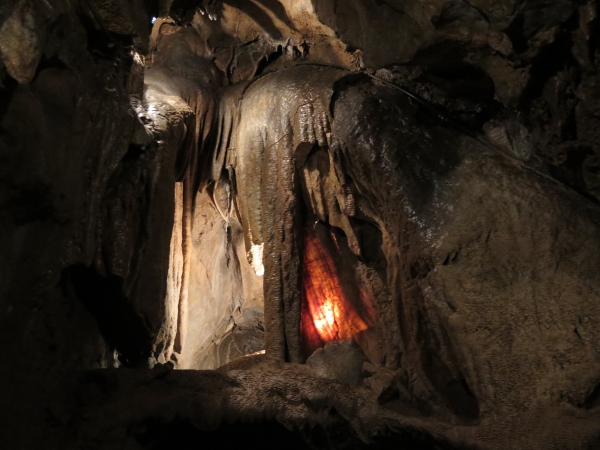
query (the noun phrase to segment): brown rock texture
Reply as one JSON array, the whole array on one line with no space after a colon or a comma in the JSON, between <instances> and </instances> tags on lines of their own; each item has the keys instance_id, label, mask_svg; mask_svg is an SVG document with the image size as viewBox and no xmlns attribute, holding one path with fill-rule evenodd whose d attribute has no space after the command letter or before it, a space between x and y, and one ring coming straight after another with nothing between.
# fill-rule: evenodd
<instances>
[{"instance_id":1,"label":"brown rock texture","mask_svg":"<svg viewBox=\"0 0 600 450\"><path fill-rule=\"evenodd\" d=\"M5 448L191 448L202 442L212 449L254 444L263 448L572 449L600 449L600 116L598 3L593 1L323 0L5 0L0 6L0 338L5 357L0 369L0 438Z\"/></svg>"}]
</instances>

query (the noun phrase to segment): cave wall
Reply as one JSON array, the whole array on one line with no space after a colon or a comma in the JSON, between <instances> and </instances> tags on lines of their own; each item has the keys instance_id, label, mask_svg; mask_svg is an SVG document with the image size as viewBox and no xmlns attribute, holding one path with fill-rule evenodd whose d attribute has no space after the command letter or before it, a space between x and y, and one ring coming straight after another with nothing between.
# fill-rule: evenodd
<instances>
[{"instance_id":1,"label":"cave wall","mask_svg":"<svg viewBox=\"0 0 600 450\"><path fill-rule=\"evenodd\" d=\"M185 113L173 110L163 116L163 128L149 132L134 111L135 98L141 99L143 82L143 57L149 38L147 7L139 2L118 26L92 2L46 2L14 1L1 4L1 80L0 121L2 273L0 287L2 340L7 343L5 362L0 369L3 402L2 417L5 445L35 449L46 436L48 446L60 445L63 432L37 434L55 423L71 420L65 412L65 394L78 371L123 364L143 364L151 355L154 326L163 320L165 305L157 297L165 293L170 230L173 218L174 163L178 148L176 141L183 137ZM129 3L123 2L110 10L118 16ZM120 360L114 353L115 347L121 347ZM111 23L110 30L103 29L100 23Z\"/></svg>"},{"instance_id":2,"label":"cave wall","mask_svg":"<svg viewBox=\"0 0 600 450\"><path fill-rule=\"evenodd\" d=\"M514 440L520 448L584 448L597 440L598 386L598 220L599 170L598 6L596 2L372 1L123 1L38 2L15 0L0 5L0 331L7 352L0 373L3 423L8 424L6 442L33 449L44 439L50 447L73 441L74 388L79 371L116 366L148 367L171 360L180 368L215 368L241 355L263 349L298 362L304 360L300 333L301 223L315 219L347 240L347 259L356 258L355 283L366 283L373 296L379 330L372 337L355 337L365 355L390 376L392 392L416 414L432 416L446 424L423 429L483 448L503 448ZM248 253L256 245L265 244L265 280L252 267ZM319 151L331 156L329 169L316 161ZM391 82L417 96L413 99L384 83ZM262 183L255 173L265 167L268 175ZM365 253L365 243L384 252ZM343 69L366 69L359 77ZM281 142L277 130L291 135Z\"/></svg>"},{"instance_id":3,"label":"cave wall","mask_svg":"<svg viewBox=\"0 0 600 450\"><path fill-rule=\"evenodd\" d=\"M251 354L264 350L263 299L263 287L262 278L248 262L241 225L232 216L226 221L218 212L207 193L198 193L196 200L196 209L192 224L193 250L190 266L190 274L187 334L181 357L177 356L177 366L184 369L215 369L247 354Z\"/></svg>"},{"instance_id":4,"label":"cave wall","mask_svg":"<svg viewBox=\"0 0 600 450\"><path fill-rule=\"evenodd\" d=\"M217 175L221 166L234 169L242 225L250 244L265 244L265 312L267 351L298 361L303 359L298 345L299 253L296 246L302 231L296 222L303 213L344 230L350 248L361 254L350 217L358 216L381 231L386 262L386 289L380 290L379 315L388 321L388 352L381 361L401 373L409 400L424 410L467 422L481 421L481 439L488 440L490 414L519 415L536 408L542 416L550 411L594 408L598 366L593 343L588 350L578 337L577 317L536 312L532 322L524 311L565 310L575 304L594 323L597 288L593 255L584 256L576 242L564 243L541 220L551 212L551 229L574 228L595 249L596 206L590 191L582 191L569 180L552 178L554 168L532 153L533 146L515 111L497 101L493 77L471 61L446 61L450 49L465 58L466 52L455 44L442 41L416 56L413 63L381 70L376 75L414 89L422 97L450 110L451 119L440 120L436 111L388 86L349 75L344 70L313 65L263 74L240 94L237 86L222 91L228 107L241 103L239 119L218 130L229 144L226 162L216 162ZM295 171L303 168L307 155L315 146L328 152L339 173L332 188L325 179L307 179L304 183L321 190L329 203L307 200L302 209ZM479 288L474 295L446 269L454 265ZM554 337L536 335L545 320L555 323ZM511 212L499 218L500 194L507 197ZM561 260L574 252L580 254L581 260L563 268ZM497 350L478 335L480 330L492 334ZM495 49L483 46L468 56L475 59ZM554 362L563 351L577 356ZM494 233L503 253L492 250ZM570 369L581 374L576 383L569 374ZM492 206L488 212L480 203L487 198ZM520 206L522 191L532 198ZM521 289L537 289L541 289L528 297ZM546 277L560 281L554 289ZM573 213L558 213L557 204ZM578 282L568 282L574 269ZM497 181L481 186L479 179ZM461 249L470 254L466 262L461 255ZM579 220L575 211L588 210ZM569 217L574 223L563 223L561 217ZM478 139L475 130L489 135ZM582 282L587 294L578 294ZM580 371L585 360L587 377ZM525 328L517 333L515 321ZM535 236L523 230L540 230ZM458 307L449 298L461 299ZM572 439L557 435L548 439ZM472 322L480 324L463 331ZM531 350L537 357L526 357ZM495 368L482 371L487 364Z\"/></svg>"}]
</instances>

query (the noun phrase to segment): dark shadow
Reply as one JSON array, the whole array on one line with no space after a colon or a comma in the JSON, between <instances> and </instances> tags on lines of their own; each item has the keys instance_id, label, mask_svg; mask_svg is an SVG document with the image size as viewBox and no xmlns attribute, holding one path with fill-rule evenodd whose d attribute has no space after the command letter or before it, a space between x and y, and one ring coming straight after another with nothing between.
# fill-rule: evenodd
<instances>
[{"instance_id":1,"label":"dark shadow","mask_svg":"<svg viewBox=\"0 0 600 450\"><path fill-rule=\"evenodd\" d=\"M135 436L137 441L144 449L153 450L171 449L186 450L195 450L201 448L216 450L224 450L250 448L265 450L308 450L312 448L302 438L299 434L290 431L277 422L243 423L223 424L211 431L200 430L187 420L177 419L169 423L163 423L157 420L150 419L140 426Z\"/></svg>"},{"instance_id":2,"label":"dark shadow","mask_svg":"<svg viewBox=\"0 0 600 450\"><path fill-rule=\"evenodd\" d=\"M166 423L153 419L147 420L134 431L136 441L143 449L152 450L166 449L191 450L202 448L213 450L224 450L250 448L264 450L325 450L332 449L365 450L371 449L386 450L453 450L449 445L438 442L423 433L408 430L395 434L384 434L372 437L369 444L362 442L348 423L344 421L334 407L328 412L329 424L325 429L322 425L308 426L296 432L287 429L276 421L222 424L213 430L205 431L198 429L189 420L179 419Z\"/></svg>"},{"instance_id":3,"label":"dark shadow","mask_svg":"<svg viewBox=\"0 0 600 450\"><path fill-rule=\"evenodd\" d=\"M287 25L296 32L297 30L289 17L283 5L279 1L275 0L256 0L265 7L275 14L276 17Z\"/></svg>"},{"instance_id":4,"label":"dark shadow","mask_svg":"<svg viewBox=\"0 0 600 450\"><path fill-rule=\"evenodd\" d=\"M578 26L578 14L574 14L568 22L564 24L564 28L558 35L554 41L541 49L536 57L532 60L530 74L530 78L521 98L520 108L528 112L531 102L540 97L548 80L553 77L560 71L569 66L579 66L572 54L573 43L570 32Z\"/></svg>"},{"instance_id":5,"label":"dark shadow","mask_svg":"<svg viewBox=\"0 0 600 450\"><path fill-rule=\"evenodd\" d=\"M418 341L421 342L420 360L423 372L435 388L441 401L453 414L466 423L473 424L478 422L480 416L479 403L477 398L473 393L464 378L456 379L451 372L449 368L439 355L439 351L441 346L423 313L418 311Z\"/></svg>"},{"instance_id":6,"label":"dark shadow","mask_svg":"<svg viewBox=\"0 0 600 450\"><path fill-rule=\"evenodd\" d=\"M1 68L0 71L0 124L11 103L12 98L19 85L19 83L5 72L5 68ZM0 128L0 133L2 132Z\"/></svg>"},{"instance_id":7,"label":"dark shadow","mask_svg":"<svg viewBox=\"0 0 600 450\"><path fill-rule=\"evenodd\" d=\"M267 71L268 67L281 57L283 56L283 49L281 45L278 45L276 51L269 54L262 58L258 64L253 78L265 74Z\"/></svg>"},{"instance_id":8,"label":"dark shadow","mask_svg":"<svg viewBox=\"0 0 600 450\"><path fill-rule=\"evenodd\" d=\"M245 13L253 20L272 38L276 40L280 40L284 37L269 15L260 7L251 1L239 0L210 0L201 2L197 0L174 0L171 6L170 11L171 16L184 25L192 21L196 8L200 8L207 13L218 18L222 17L223 3L240 10ZM274 14L280 20L293 29L295 29L283 6L277 0L257 0L262 5Z\"/></svg>"},{"instance_id":9,"label":"dark shadow","mask_svg":"<svg viewBox=\"0 0 600 450\"><path fill-rule=\"evenodd\" d=\"M14 9L18 2L18 0L2 0L0 3L0 28L4 24L7 19L13 14Z\"/></svg>"},{"instance_id":10,"label":"dark shadow","mask_svg":"<svg viewBox=\"0 0 600 450\"><path fill-rule=\"evenodd\" d=\"M88 310L97 322L99 330L108 343L120 353L119 360L123 365L133 367L141 365L147 361L151 353L151 338L141 316L137 314L127 300L122 291L123 279L113 275L103 277L93 268L87 267L78 263L63 270L61 282L67 293L71 288L75 296Z\"/></svg>"},{"instance_id":11,"label":"dark shadow","mask_svg":"<svg viewBox=\"0 0 600 450\"><path fill-rule=\"evenodd\" d=\"M459 98L479 103L489 103L494 100L495 86L490 76L483 70L462 60L468 55L463 45L450 41L445 41L433 45L422 51L419 51L407 66L421 66L424 70L422 76L416 80L422 83L430 83L437 87L449 98Z\"/></svg>"},{"instance_id":12,"label":"dark shadow","mask_svg":"<svg viewBox=\"0 0 600 450\"><path fill-rule=\"evenodd\" d=\"M271 18L264 10L250 1L228 0L224 0L224 3L228 4L244 12L275 40L279 40L283 38L280 30L276 26Z\"/></svg>"},{"instance_id":13,"label":"dark shadow","mask_svg":"<svg viewBox=\"0 0 600 450\"><path fill-rule=\"evenodd\" d=\"M542 30L547 30L554 26L566 22L576 9L573 2L569 0L555 0L551 1L539 0L529 0L522 3L510 24L504 32L510 38L514 48L517 53L525 52L528 46L528 40Z\"/></svg>"},{"instance_id":14,"label":"dark shadow","mask_svg":"<svg viewBox=\"0 0 600 450\"><path fill-rule=\"evenodd\" d=\"M358 239L363 262L368 266L385 274L387 267L387 263L382 248L383 237L381 232L377 226L371 222L360 218L356 216L348 217Z\"/></svg>"},{"instance_id":15,"label":"dark shadow","mask_svg":"<svg viewBox=\"0 0 600 450\"><path fill-rule=\"evenodd\" d=\"M590 394L582 404L577 406L579 406L585 409L591 409L600 406L600 383L598 383L598 385L594 388Z\"/></svg>"}]
</instances>

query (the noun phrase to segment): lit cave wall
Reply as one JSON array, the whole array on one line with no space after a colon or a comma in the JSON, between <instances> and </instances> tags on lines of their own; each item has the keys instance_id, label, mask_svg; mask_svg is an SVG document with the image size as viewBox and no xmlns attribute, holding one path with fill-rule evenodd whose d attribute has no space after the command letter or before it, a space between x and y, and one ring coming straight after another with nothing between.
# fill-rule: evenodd
<instances>
[{"instance_id":1,"label":"lit cave wall","mask_svg":"<svg viewBox=\"0 0 600 450\"><path fill-rule=\"evenodd\" d=\"M483 450L600 449L600 31L597 0L468 0L4 0L0 5L0 334L4 356L0 369L0 439L2 448L145 449L249 446L260 448Z\"/></svg>"}]
</instances>

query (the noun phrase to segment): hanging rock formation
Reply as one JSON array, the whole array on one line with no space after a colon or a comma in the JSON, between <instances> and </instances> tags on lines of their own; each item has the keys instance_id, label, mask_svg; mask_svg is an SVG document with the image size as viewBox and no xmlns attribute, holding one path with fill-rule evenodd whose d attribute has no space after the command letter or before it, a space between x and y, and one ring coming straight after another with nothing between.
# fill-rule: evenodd
<instances>
[{"instance_id":1,"label":"hanging rock formation","mask_svg":"<svg viewBox=\"0 0 600 450\"><path fill-rule=\"evenodd\" d=\"M322 448L587 449L600 447L600 171L600 116L598 4L590 1L322 0L108 0L11 0L0 6L0 333L6 352L0 371L2 443L9 448L183 448L200 441L225 448L249 444Z\"/></svg>"}]
</instances>

